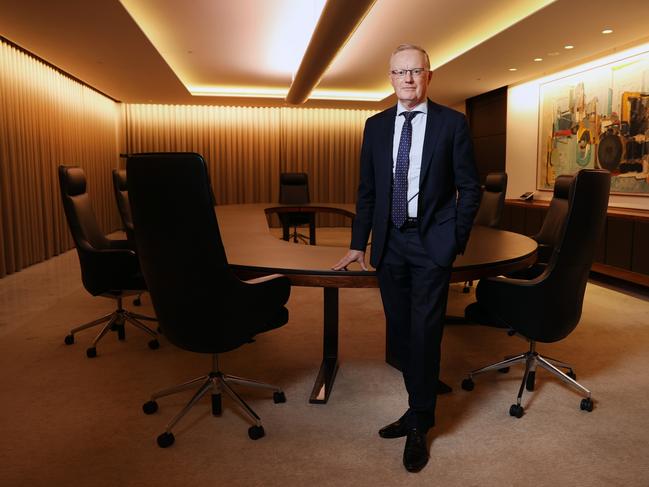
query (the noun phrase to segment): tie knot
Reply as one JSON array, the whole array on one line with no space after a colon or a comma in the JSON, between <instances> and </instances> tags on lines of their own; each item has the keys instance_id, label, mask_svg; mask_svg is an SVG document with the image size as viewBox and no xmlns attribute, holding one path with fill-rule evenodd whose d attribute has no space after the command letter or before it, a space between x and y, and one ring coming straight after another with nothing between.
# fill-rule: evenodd
<instances>
[{"instance_id":1,"label":"tie knot","mask_svg":"<svg viewBox=\"0 0 649 487\"><path fill-rule=\"evenodd\" d=\"M420 113L422 112L418 111L413 111L407 112L409 111L405 111L400 114L404 116L407 123L410 123L415 116Z\"/></svg>"}]
</instances>

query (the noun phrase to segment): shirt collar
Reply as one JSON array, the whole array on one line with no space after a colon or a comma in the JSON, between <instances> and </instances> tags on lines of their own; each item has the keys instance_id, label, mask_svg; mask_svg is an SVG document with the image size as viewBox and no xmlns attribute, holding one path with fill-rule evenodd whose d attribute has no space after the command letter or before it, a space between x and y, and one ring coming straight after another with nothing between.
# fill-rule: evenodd
<instances>
[{"instance_id":1,"label":"shirt collar","mask_svg":"<svg viewBox=\"0 0 649 487\"><path fill-rule=\"evenodd\" d=\"M417 111L423 113L423 114L427 114L428 104L428 100L426 99L421 103L413 108L411 111ZM401 103L399 100L397 103L397 116L401 115L401 113L408 111Z\"/></svg>"}]
</instances>

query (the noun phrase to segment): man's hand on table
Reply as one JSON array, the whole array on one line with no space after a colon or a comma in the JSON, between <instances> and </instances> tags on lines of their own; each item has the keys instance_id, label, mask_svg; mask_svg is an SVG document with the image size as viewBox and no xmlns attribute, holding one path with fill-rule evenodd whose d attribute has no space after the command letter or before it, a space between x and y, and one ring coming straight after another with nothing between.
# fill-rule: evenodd
<instances>
[{"instance_id":1,"label":"man's hand on table","mask_svg":"<svg viewBox=\"0 0 649 487\"><path fill-rule=\"evenodd\" d=\"M347 270L347 266L353 262L357 262L360 266L362 270L367 271L368 269L366 265L364 260L365 252L363 251L350 249L345 256L336 263L332 268L334 270Z\"/></svg>"}]
</instances>

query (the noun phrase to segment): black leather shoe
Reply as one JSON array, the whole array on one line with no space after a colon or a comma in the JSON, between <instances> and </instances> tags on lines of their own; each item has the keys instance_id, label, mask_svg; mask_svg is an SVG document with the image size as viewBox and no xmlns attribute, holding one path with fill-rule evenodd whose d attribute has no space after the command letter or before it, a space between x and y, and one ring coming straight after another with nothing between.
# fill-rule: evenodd
<instances>
[{"instance_id":1,"label":"black leather shoe","mask_svg":"<svg viewBox=\"0 0 649 487\"><path fill-rule=\"evenodd\" d=\"M406 414L398 420L385 426L379 430L379 435L383 438L389 439L403 437L408 434L408 428L406 424Z\"/></svg>"},{"instance_id":2,"label":"black leather shoe","mask_svg":"<svg viewBox=\"0 0 649 487\"><path fill-rule=\"evenodd\" d=\"M407 437L403 457L403 463L405 468L410 472L419 472L427 463L429 458L426 433L419 429L415 428L412 428L407 431Z\"/></svg>"}]
</instances>

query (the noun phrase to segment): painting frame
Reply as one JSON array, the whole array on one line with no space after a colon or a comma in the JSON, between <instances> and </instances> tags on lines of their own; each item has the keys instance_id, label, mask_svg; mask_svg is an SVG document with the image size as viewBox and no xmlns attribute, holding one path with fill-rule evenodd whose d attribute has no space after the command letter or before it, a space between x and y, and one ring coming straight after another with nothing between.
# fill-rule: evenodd
<instances>
[{"instance_id":1,"label":"painting frame","mask_svg":"<svg viewBox=\"0 0 649 487\"><path fill-rule=\"evenodd\" d=\"M639 196L649 196L649 50L559 77L539 84L538 136L537 145L536 189L542 191L552 191L556 177L562 174L573 174L583 168L602 168L611 171L611 194Z\"/></svg>"}]
</instances>

